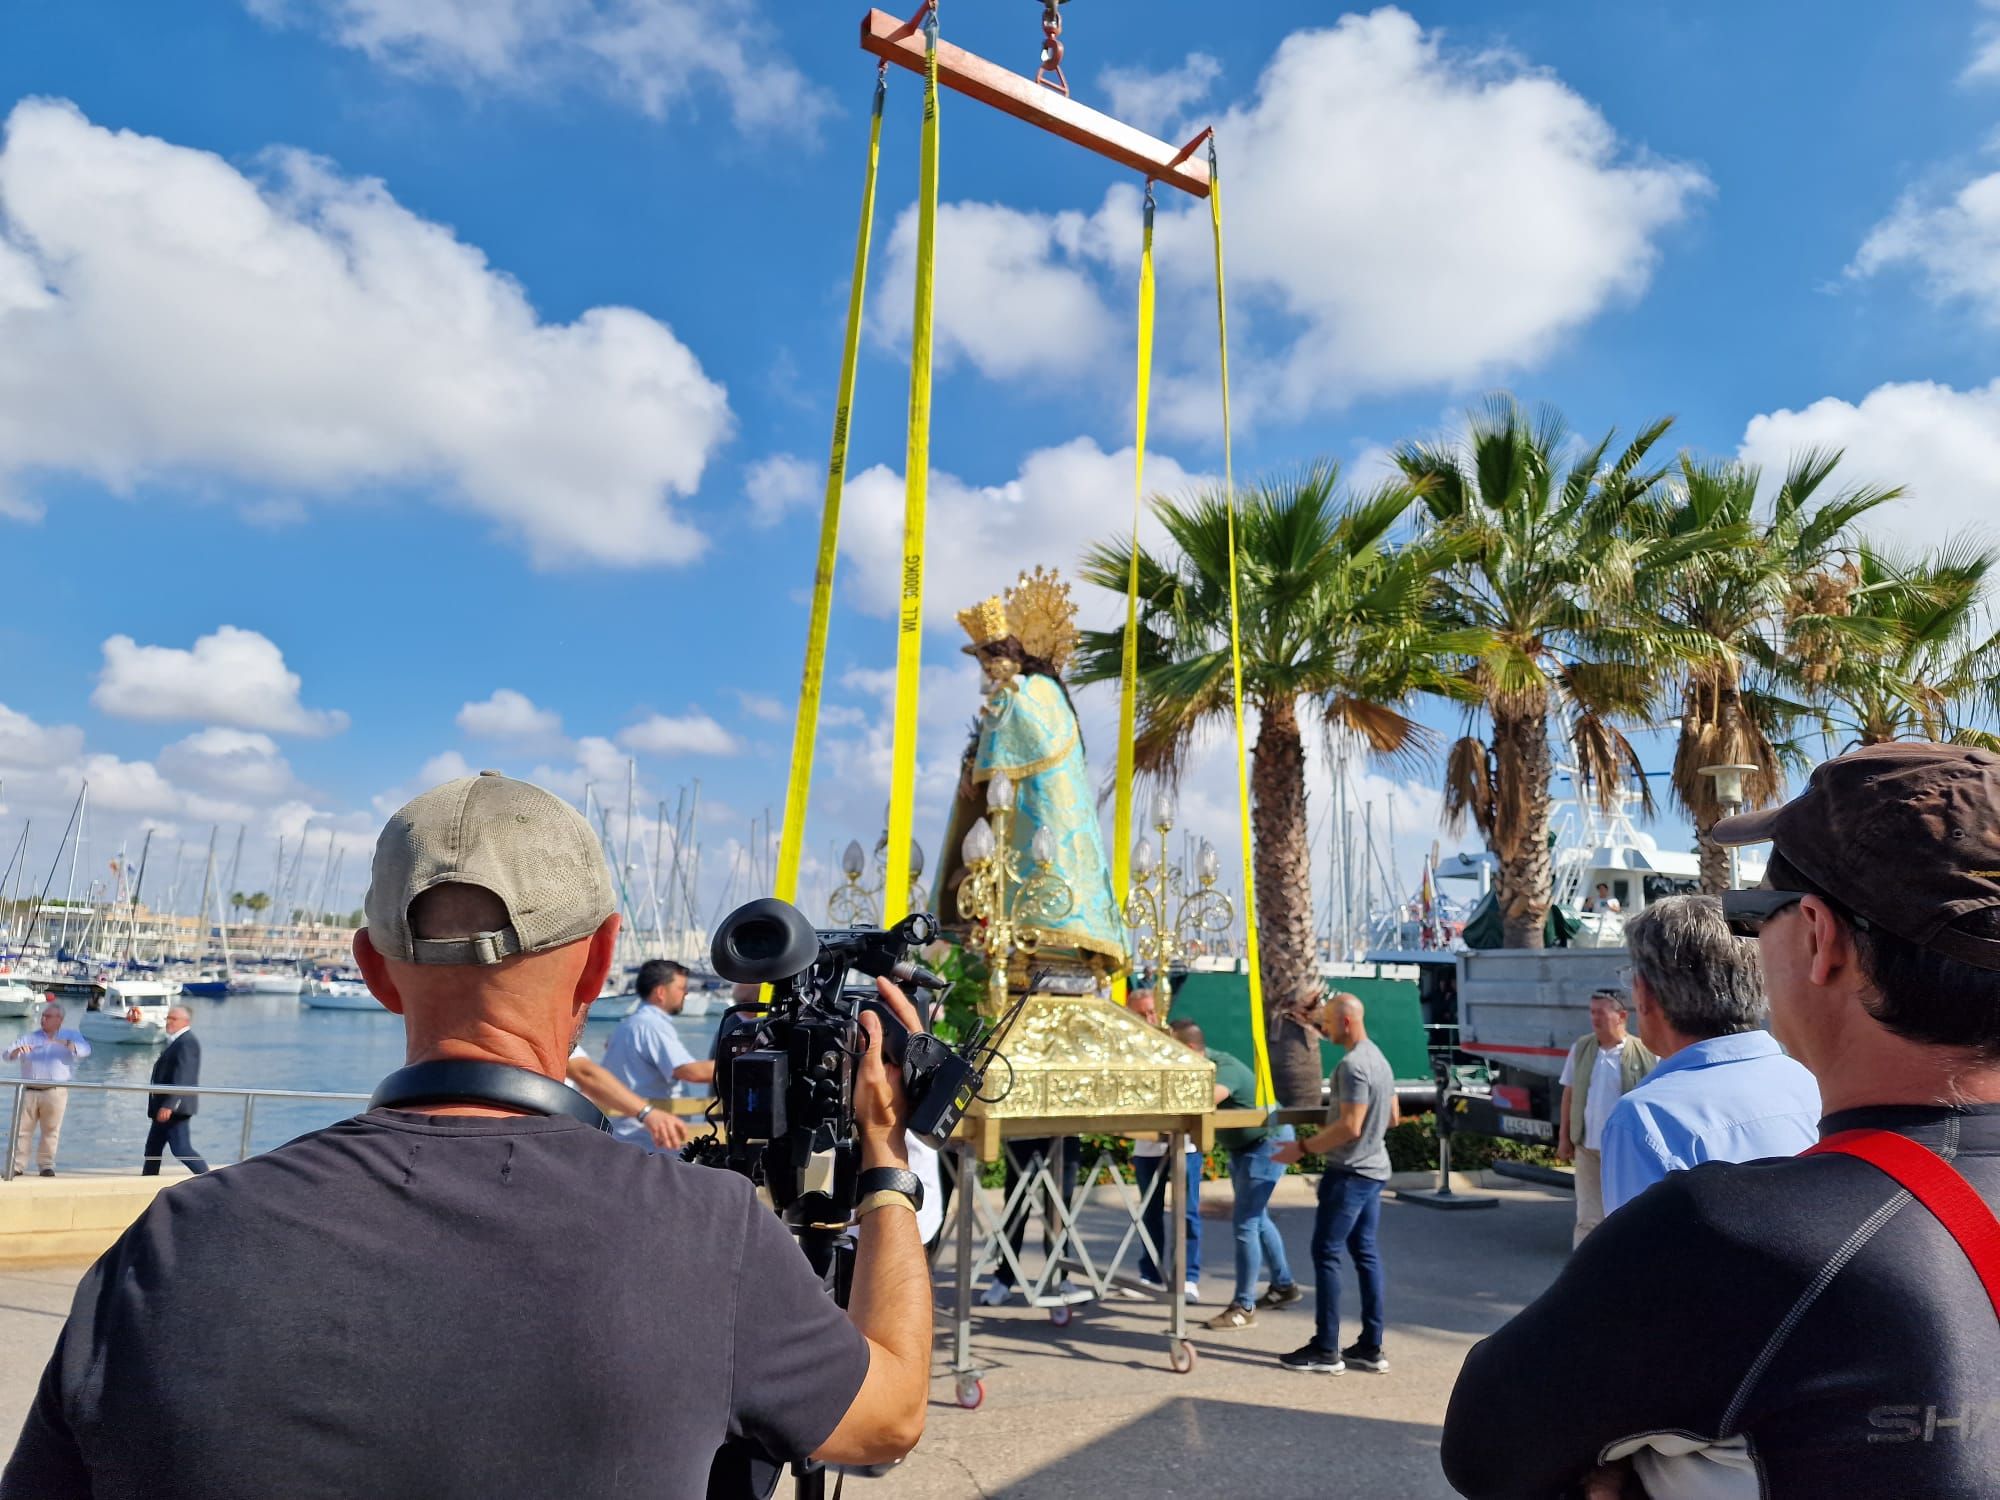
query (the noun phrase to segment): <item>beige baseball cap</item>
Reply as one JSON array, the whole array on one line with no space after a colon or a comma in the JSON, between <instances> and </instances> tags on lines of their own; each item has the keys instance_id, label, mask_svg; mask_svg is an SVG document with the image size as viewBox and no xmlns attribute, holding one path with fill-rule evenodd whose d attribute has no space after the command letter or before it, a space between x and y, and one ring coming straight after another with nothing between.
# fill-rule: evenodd
<instances>
[{"instance_id":1,"label":"beige baseball cap","mask_svg":"<svg viewBox=\"0 0 2000 1500\"><path fill-rule=\"evenodd\" d=\"M545 789L486 770L478 775L452 780L419 795L393 815L378 838L365 905L369 940L381 955L413 963L448 965L492 965L517 954L542 952L588 937L617 909L610 873L599 843L581 813ZM507 929L460 938L417 938L411 930L407 913L420 893L447 882L482 886L502 900L511 920Z\"/></svg>"}]
</instances>

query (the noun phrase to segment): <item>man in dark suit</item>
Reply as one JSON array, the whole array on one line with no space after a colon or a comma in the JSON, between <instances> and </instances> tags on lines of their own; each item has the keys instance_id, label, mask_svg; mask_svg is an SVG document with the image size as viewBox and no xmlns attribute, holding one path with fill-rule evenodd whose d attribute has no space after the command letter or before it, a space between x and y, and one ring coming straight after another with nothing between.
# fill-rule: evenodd
<instances>
[{"instance_id":1,"label":"man in dark suit","mask_svg":"<svg viewBox=\"0 0 2000 1500\"><path fill-rule=\"evenodd\" d=\"M193 1174L205 1173L209 1167L192 1146L189 1122L198 1109L198 1094L157 1093L148 1095L148 1110L151 1121L141 1175L158 1175L164 1148L169 1148ZM157 1085L194 1087L199 1085L200 1045L191 1032L191 1013L186 1006L176 1005L169 1010L165 1025L170 1040L153 1067L150 1081Z\"/></svg>"}]
</instances>

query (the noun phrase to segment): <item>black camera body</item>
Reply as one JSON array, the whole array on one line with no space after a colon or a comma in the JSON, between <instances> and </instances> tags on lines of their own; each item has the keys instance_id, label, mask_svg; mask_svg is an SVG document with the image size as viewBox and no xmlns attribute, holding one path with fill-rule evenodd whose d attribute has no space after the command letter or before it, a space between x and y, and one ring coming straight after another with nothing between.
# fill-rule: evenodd
<instances>
[{"instance_id":1,"label":"black camera body","mask_svg":"<svg viewBox=\"0 0 2000 1500\"><path fill-rule=\"evenodd\" d=\"M742 906L719 925L710 948L715 971L724 979L772 986L771 1006L737 1005L726 1013L717 1037L715 1086L725 1138L695 1141L687 1149L688 1159L738 1170L768 1188L774 1205L789 1222L800 1226L844 1223L854 1203L854 1092L860 1062L868 1043L860 1018L870 1012L880 1021L886 1062L900 1070L910 1106L909 1130L940 1147L984 1084L977 1035L957 1050L926 1030L911 1032L881 1000L874 987L847 984L850 971L895 980L915 990L942 990L946 983L910 959L911 950L934 940L938 924L927 914L913 914L893 928L818 930L790 904L767 897ZM809 1169L816 1158L831 1153L831 1179L807 1189Z\"/></svg>"}]
</instances>

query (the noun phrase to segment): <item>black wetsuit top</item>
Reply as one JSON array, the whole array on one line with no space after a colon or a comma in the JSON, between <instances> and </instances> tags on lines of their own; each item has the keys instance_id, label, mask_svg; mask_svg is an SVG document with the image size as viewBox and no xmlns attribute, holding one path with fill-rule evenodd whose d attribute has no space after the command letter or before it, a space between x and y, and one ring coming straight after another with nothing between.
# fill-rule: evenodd
<instances>
[{"instance_id":1,"label":"black wetsuit top","mask_svg":"<svg viewBox=\"0 0 2000 1500\"><path fill-rule=\"evenodd\" d=\"M1966 1255L1930 1212L1873 1165L1832 1155L1702 1166L1673 1174L1609 1217L1586 1240L1548 1291L1469 1355L1450 1402L1441 1453L1446 1475L1460 1494L1480 1500L1542 1500L1567 1494L1610 1446L1646 1433L1682 1434L1703 1441L1747 1437L1761 1496L1787 1500L1964 1500L2000 1496L2000 1319ZM1967 1108L1873 1107L1827 1116L1821 1133L1883 1128L1915 1139L1952 1162L1990 1207L2000 1205L2000 1104Z\"/></svg>"}]
</instances>

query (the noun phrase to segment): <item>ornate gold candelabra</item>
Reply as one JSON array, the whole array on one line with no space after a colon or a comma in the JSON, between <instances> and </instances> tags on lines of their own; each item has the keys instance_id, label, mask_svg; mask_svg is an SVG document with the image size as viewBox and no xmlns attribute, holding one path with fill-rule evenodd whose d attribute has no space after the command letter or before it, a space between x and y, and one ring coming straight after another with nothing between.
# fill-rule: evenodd
<instances>
[{"instance_id":1,"label":"ornate gold candelabra","mask_svg":"<svg viewBox=\"0 0 2000 1500\"><path fill-rule=\"evenodd\" d=\"M863 883L868 871L867 860L859 840L850 840L842 856L842 870L845 883L833 891L828 902L829 918L838 925L853 927L873 927L881 924L881 896L886 886L886 833L876 846L877 868L873 883ZM928 897L921 883L925 859L923 847L912 839L910 866L911 881L907 910L913 912L926 910Z\"/></svg>"},{"instance_id":2,"label":"ornate gold candelabra","mask_svg":"<svg viewBox=\"0 0 2000 1500\"><path fill-rule=\"evenodd\" d=\"M1009 974L1015 959L1033 955L1042 930L1066 919L1074 908L1074 891L1052 868L1057 852L1055 836L1047 826L1037 830L1030 846L1032 868L1024 874L1010 838L1015 796L1014 782L1002 773L988 782L986 816L973 824L961 845L967 871L957 896L961 913L974 923L966 941L988 962L988 1013L998 1015L1006 1009Z\"/></svg>"},{"instance_id":3,"label":"ornate gold candelabra","mask_svg":"<svg viewBox=\"0 0 2000 1500\"><path fill-rule=\"evenodd\" d=\"M1186 955L1190 944L1202 933L1219 934L1229 931L1234 921L1233 902L1215 888L1220 863L1213 846L1203 840L1196 861L1198 887L1187 891L1183 871L1165 858L1174 812L1170 799L1162 792L1153 802L1153 827L1160 840L1157 851L1152 838L1142 837L1134 849L1132 863L1133 883L1121 915L1132 935L1131 950L1137 965L1152 970L1160 995L1159 1014L1165 1018L1170 1000L1170 967Z\"/></svg>"}]
</instances>

